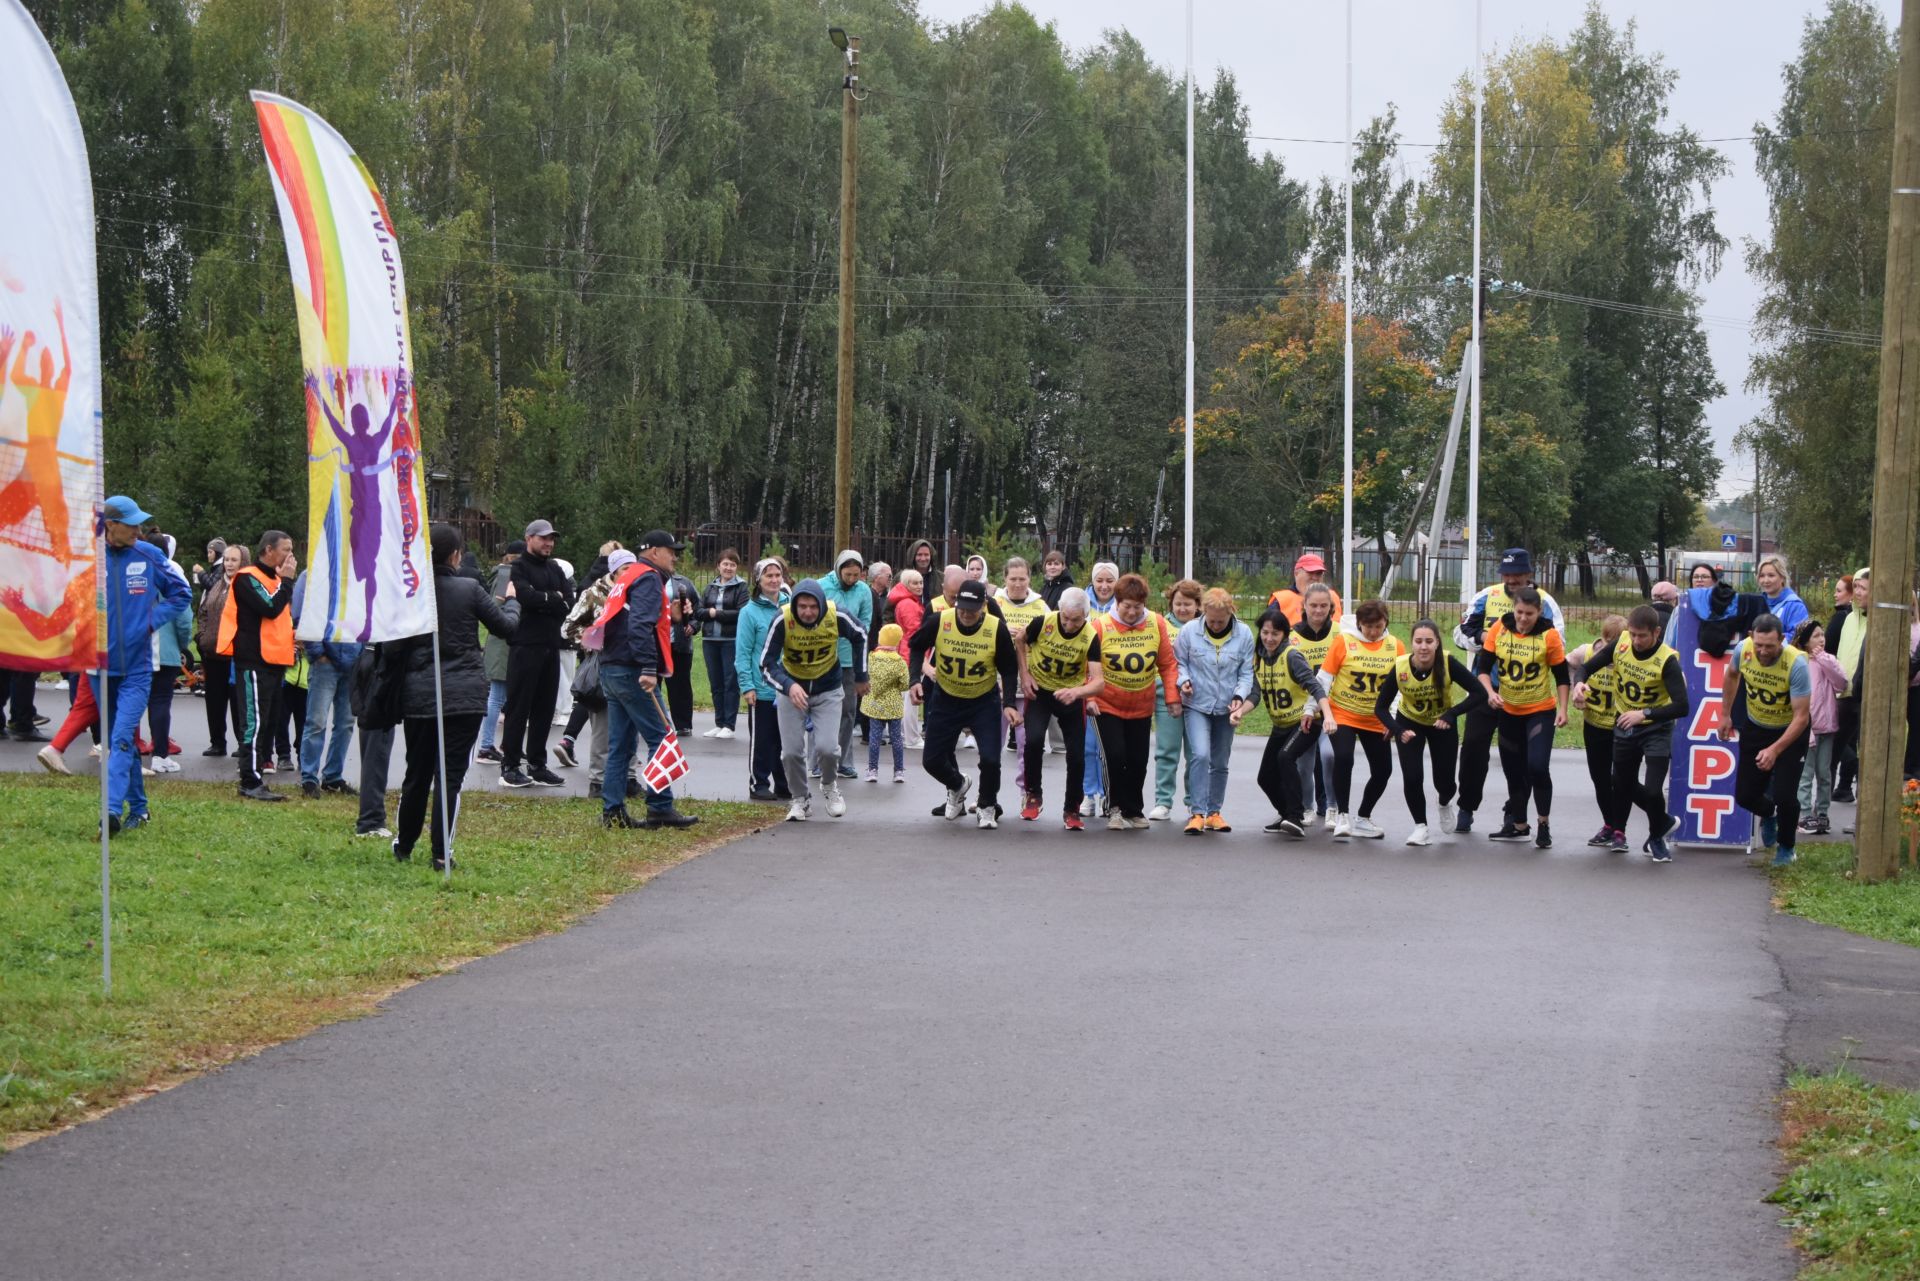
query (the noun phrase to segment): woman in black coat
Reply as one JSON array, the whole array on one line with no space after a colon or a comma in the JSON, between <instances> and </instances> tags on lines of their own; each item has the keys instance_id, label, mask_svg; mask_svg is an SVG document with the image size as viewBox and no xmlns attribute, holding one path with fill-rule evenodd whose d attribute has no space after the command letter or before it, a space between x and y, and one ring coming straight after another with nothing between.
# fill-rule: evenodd
<instances>
[{"instance_id":1,"label":"woman in black coat","mask_svg":"<svg viewBox=\"0 0 1920 1281\"><path fill-rule=\"evenodd\" d=\"M395 859L407 861L426 821L429 792L435 797L431 840L434 868L441 871L447 864L442 832L450 834L457 819L458 799L487 704L489 688L478 627L483 623L491 634L510 636L517 628L521 611L514 587L509 583L504 601L497 604L485 584L461 573L463 538L456 527L436 523L430 532L438 617L440 719L444 727L444 758L438 750L436 716L433 634L412 638L407 644L402 706L407 763L392 849ZM444 781L436 787L436 765L444 767Z\"/></svg>"},{"instance_id":2,"label":"woman in black coat","mask_svg":"<svg viewBox=\"0 0 1920 1281\"><path fill-rule=\"evenodd\" d=\"M702 630L704 654L714 706L715 725L703 737L733 738L740 705L740 691L735 662L736 633L739 614L749 598L751 585L739 575L740 554L730 546L719 554L715 579L710 581L701 598L695 620Z\"/></svg>"}]
</instances>

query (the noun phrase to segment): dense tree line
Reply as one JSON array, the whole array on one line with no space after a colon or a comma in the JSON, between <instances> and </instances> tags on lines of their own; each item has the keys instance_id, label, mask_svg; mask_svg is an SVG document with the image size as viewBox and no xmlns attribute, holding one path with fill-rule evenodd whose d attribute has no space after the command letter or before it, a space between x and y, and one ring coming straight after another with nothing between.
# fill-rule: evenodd
<instances>
[{"instance_id":1,"label":"dense tree line","mask_svg":"<svg viewBox=\"0 0 1920 1281\"><path fill-rule=\"evenodd\" d=\"M251 530L300 511L302 412L291 288L247 90L264 87L312 105L351 139L382 187L405 245L425 432L448 504L490 509L508 526L538 513L590 536L706 521L823 527L832 505L841 69L812 0L330 0L29 0L65 64L89 135L100 213L110 484L141 489L188 535ZM930 27L907 0L844 0L833 16L863 40L856 524L887 533L937 528L949 471L956 528L977 531L1001 518L1072 543L1177 526L1183 363L1184 88L1124 32L1076 52L1020 6L1000 5L956 27ZM1567 39L1514 45L1489 61L1486 187L1487 274L1529 287L1488 296L1483 514L1490 542L1521 538L1544 550L1645 552L1687 534L1718 473L1702 410L1717 392L1692 291L1720 262L1710 196L1725 159L1665 116L1675 74L1596 7ZM1327 542L1340 504L1341 192L1294 181L1250 133L1234 77L1222 72L1200 94L1197 130L1202 536L1209 543ZM1354 495L1364 533L1398 529L1443 437L1473 293L1446 280L1470 270L1472 96L1464 76L1421 160L1407 164L1394 115L1371 122L1357 151L1358 472Z\"/></svg>"}]
</instances>

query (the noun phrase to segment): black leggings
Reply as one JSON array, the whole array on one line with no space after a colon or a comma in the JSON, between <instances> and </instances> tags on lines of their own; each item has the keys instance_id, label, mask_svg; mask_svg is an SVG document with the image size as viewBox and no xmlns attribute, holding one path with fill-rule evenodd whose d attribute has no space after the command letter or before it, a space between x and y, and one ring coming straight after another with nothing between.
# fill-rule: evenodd
<instances>
[{"instance_id":1,"label":"black leggings","mask_svg":"<svg viewBox=\"0 0 1920 1281\"><path fill-rule=\"evenodd\" d=\"M1435 791L1440 804L1444 806L1454 798L1456 761L1459 745L1459 734L1457 728L1450 727L1407 725L1397 725L1394 737L1402 770L1403 793L1414 822L1424 825L1428 818L1425 798L1423 772L1423 749L1430 749L1433 758ZM1410 730L1416 735L1411 742L1401 741L1399 731Z\"/></svg>"},{"instance_id":2,"label":"black leggings","mask_svg":"<svg viewBox=\"0 0 1920 1281\"><path fill-rule=\"evenodd\" d=\"M429 838L436 861L446 856L442 836L443 820L448 836L453 835L457 823L458 801L483 713L460 713L443 715L445 755L441 757L440 726L433 717L408 717L403 721L407 763L396 823L396 851L410 853L428 821L429 796L434 802ZM444 764L445 789L440 788L440 770Z\"/></svg>"},{"instance_id":3,"label":"black leggings","mask_svg":"<svg viewBox=\"0 0 1920 1281\"><path fill-rule=\"evenodd\" d=\"M1343 813L1349 812L1356 739L1364 751L1369 767L1369 777L1356 815L1369 818L1375 805L1384 793L1392 775L1392 750L1385 733L1358 729L1344 725L1336 725L1332 732L1334 790L1337 809Z\"/></svg>"},{"instance_id":4,"label":"black leggings","mask_svg":"<svg viewBox=\"0 0 1920 1281\"><path fill-rule=\"evenodd\" d=\"M1043 751L1049 721L1059 722L1065 746L1066 769L1064 813L1077 814L1083 799L1085 764L1085 702L1061 703L1051 692L1043 688L1026 701L1026 748L1024 758L1025 791L1038 803L1043 795Z\"/></svg>"},{"instance_id":5,"label":"black leggings","mask_svg":"<svg viewBox=\"0 0 1920 1281\"><path fill-rule=\"evenodd\" d=\"M1611 829L1624 829L1629 804L1617 796L1614 784L1614 734L1611 728L1601 729L1588 724L1583 727L1583 739L1589 774L1604 825Z\"/></svg>"},{"instance_id":6,"label":"black leggings","mask_svg":"<svg viewBox=\"0 0 1920 1281\"><path fill-rule=\"evenodd\" d=\"M1508 798L1504 812L1508 821L1515 824L1526 824L1530 802L1544 822L1550 814L1552 803L1551 751L1554 739L1556 710L1548 709L1523 715L1501 712L1498 733L1499 753L1508 788Z\"/></svg>"},{"instance_id":7,"label":"black leggings","mask_svg":"<svg viewBox=\"0 0 1920 1281\"><path fill-rule=\"evenodd\" d=\"M1300 780L1299 753L1289 750L1291 742L1299 737L1296 726L1271 731L1265 747L1257 778L1258 784L1280 817L1299 823L1303 821L1305 798Z\"/></svg>"},{"instance_id":8,"label":"black leggings","mask_svg":"<svg viewBox=\"0 0 1920 1281\"><path fill-rule=\"evenodd\" d=\"M1105 776L1106 791L1116 812L1129 819L1142 819L1145 813L1144 792L1151 754L1152 717L1124 718L1108 713L1094 717L1106 758Z\"/></svg>"},{"instance_id":9,"label":"black leggings","mask_svg":"<svg viewBox=\"0 0 1920 1281\"><path fill-rule=\"evenodd\" d=\"M1647 815L1652 835L1664 835L1671 824L1662 785L1669 768L1672 724L1659 721L1631 731L1615 731L1613 751L1613 785L1620 821L1615 826L1624 832L1632 807L1637 806ZM1646 780L1639 777L1642 761L1646 764Z\"/></svg>"},{"instance_id":10,"label":"black leggings","mask_svg":"<svg viewBox=\"0 0 1920 1281\"><path fill-rule=\"evenodd\" d=\"M771 789L780 800L792 799L781 762L782 744L777 711L777 696L756 696L749 713L751 734L750 785L756 789Z\"/></svg>"},{"instance_id":11,"label":"black leggings","mask_svg":"<svg viewBox=\"0 0 1920 1281\"><path fill-rule=\"evenodd\" d=\"M1859 760L1858 750L1861 727L1860 699L1856 697L1844 697L1836 700L1837 728L1834 757L1837 773L1837 791L1852 793L1857 778Z\"/></svg>"},{"instance_id":12,"label":"black leggings","mask_svg":"<svg viewBox=\"0 0 1920 1281\"><path fill-rule=\"evenodd\" d=\"M1484 706L1467 715L1462 729L1458 773L1459 805L1464 811L1475 812L1482 808L1485 782L1489 771L1492 749L1492 739L1500 721L1500 714Z\"/></svg>"},{"instance_id":13,"label":"black leggings","mask_svg":"<svg viewBox=\"0 0 1920 1281\"><path fill-rule=\"evenodd\" d=\"M1801 815L1798 791L1807 745L1807 736L1804 732L1781 752L1771 771L1762 770L1757 763L1758 754L1775 743L1783 731L1749 725L1741 730L1737 742L1738 753L1735 794L1738 806L1761 818L1776 817L1781 844L1792 847Z\"/></svg>"}]
</instances>

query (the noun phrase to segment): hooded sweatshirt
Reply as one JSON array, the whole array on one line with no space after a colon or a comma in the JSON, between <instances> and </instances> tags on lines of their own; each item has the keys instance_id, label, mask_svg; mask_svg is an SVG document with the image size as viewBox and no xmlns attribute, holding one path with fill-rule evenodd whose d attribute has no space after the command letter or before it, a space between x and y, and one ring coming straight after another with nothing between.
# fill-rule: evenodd
<instances>
[{"instance_id":1,"label":"hooded sweatshirt","mask_svg":"<svg viewBox=\"0 0 1920 1281\"><path fill-rule=\"evenodd\" d=\"M774 619L761 649L758 661L766 679L783 694L797 682L809 696L834 691L841 687L847 669L834 662L817 678L798 680L787 671L785 653L788 629L786 611L782 610ZM851 679L857 684L867 683L868 675L866 632L857 620L836 609L835 622L842 651L851 650ZM803 598L814 600L824 616L829 601L818 580L808 578L795 587L791 609Z\"/></svg>"},{"instance_id":2,"label":"hooded sweatshirt","mask_svg":"<svg viewBox=\"0 0 1920 1281\"><path fill-rule=\"evenodd\" d=\"M934 598L940 594L943 572L937 550L929 540L917 539L909 546L904 563L905 567L917 569L923 575L923 585L920 598L923 609L931 610ZM930 552L928 564L924 569L917 562L918 550L925 546ZM903 629L910 639L914 630L903 625Z\"/></svg>"}]
</instances>

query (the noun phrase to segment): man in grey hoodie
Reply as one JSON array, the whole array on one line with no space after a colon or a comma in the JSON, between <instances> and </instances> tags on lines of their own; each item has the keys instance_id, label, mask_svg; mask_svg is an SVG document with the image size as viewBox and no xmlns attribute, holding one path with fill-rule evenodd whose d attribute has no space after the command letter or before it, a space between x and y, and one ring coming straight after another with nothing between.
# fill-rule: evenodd
<instances>
[{"instance_id":1,"label":"man in grey hoodie","mask_svg":"<svg viewBox=\"0 0 1920 1281\"><path fill-rule=\"evenodd\" d=\"M830 817L842 817L846 807L839 783L841 709L848 695L844 680L852 679L854 698L868 690L868 652L865 632L858 620L834 608L818 580L802 581L769 629L759 657L760 670L777 691L783 769L793 798L786 819L805 822L810 816L811 795L806 764L808 735L814 735L823 794ZM839 652L842 641L848 643L852 666L842 669Z\"/></svg>"}]
</instances>

